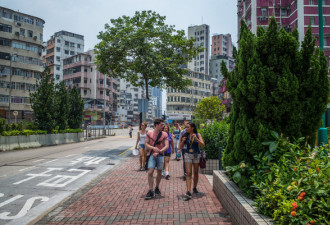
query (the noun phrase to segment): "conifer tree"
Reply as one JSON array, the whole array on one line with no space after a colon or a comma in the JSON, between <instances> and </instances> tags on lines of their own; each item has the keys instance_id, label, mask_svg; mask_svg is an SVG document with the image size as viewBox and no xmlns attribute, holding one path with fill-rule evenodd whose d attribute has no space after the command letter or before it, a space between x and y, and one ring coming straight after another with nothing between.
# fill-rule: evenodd
<instances>
[{"instance_id":1,"label":"conifer tree","mask_svg":"<svg viewBox=\"0 0 330 225\"><path fill-rule=\"evenodd\" d=\"M59 128L59 130L64 130L68 128L68 120L70 108L69 101L69 93L63 81L61 81L61 82L55 85L55 100L54 104L55 112L55 116L56 124Z\"/></svg>"},{"instance_id":2,"label":"conifer tree","mask_svg":"<svg viewBox=\"0 0 330 225\"><path fill-rule=\"evenodd\" d=\"M83 119L84 101L81 97L81 96L77 88L74 86L69 92L69 102L70 108L69 113L68 124L71 129L76 129L81 128L82 123Z\"/></svg>"},{"instance_id":3,"label":"conifer tree","mask_svg":"<svg viewBox=\"0 0 330 225\"><path fill-rule=\"evenodd\" d=\"M261 142L273 140L270 134L272 130L291 138L307 137L311 144L315 137L315 131L319 127L322 114L325 110L329 87L328 80L327 61L322 51L315 47L315 42L309 26L300 50L297 30L288 34L282 27L279 31L276 21L273 17L266 32L262 27L258 27L257 36L251 33L243 20L241 27L239 49L236 58L236 66L233 72L229 73L224 65L222 65L222 72L227 80L226 85L233 99L233 105L230 117L230 129L229 138L224 157L224 165L235 165L243 161L254 163L253 156L267 151L268 146L263 146Z\"/></svg>"}]
</instances>

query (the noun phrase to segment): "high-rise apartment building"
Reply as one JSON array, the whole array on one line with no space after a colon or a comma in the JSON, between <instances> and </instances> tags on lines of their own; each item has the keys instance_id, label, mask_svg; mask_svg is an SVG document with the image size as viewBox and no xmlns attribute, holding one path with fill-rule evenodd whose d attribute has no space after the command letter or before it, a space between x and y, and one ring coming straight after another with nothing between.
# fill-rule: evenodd
<instances>
[{"instance_id":1,"label":"high-rise apartment building","mask_svg":"<svg viewBox=\"0 0 330 225\"><path fill-rule=\"evenodd\" d=\"M50 68L50 73L54 76L55 84L63 80L63 61L64 59L84 52L84 36L65 31L59 31L54 34L47 42L47 46L45 50L45 57L44 61L45 65Z\"/></svg>"},{"instance_id":2,"label":"high-rise apartment building","mask_svg":"<svg viewBox=\"0 0 330 225\"><path fill-rule=\"evenodd\" d=\"M229 72L230 72L234 69L235 65L235 60L231 57L224 55L213 55L211 56L210 65L210 74L212 77L213 78L217 80L218 85L220 84L223 78L223 74L221 72L221 67L222 61L224 61Z\"/></svg>"},{"instance_id":3,"label":"high-rise apartment building","mask_svg":"<svg viewBox=\"0 0 330 225\"><path fill-rule=\"evenodd\" d=\"M85 124L90 123L93 125L103 125L103 110L105 105L106 120L105 124L109 124L109 118L113 122L117 120L117 98L119 94L118 89L119 85L116 79L108 77L98 71L95 64L95 55L93 49L85 53L80 53L69 57L63 60L63 80L68 88L70 89L74 86L76 86L85 102L84 117Z\"/></svg>"},{"instance_id":4,"label":"high-rise apartment building","mask_svg":"<svg viewBox=\"0 0 330 225\"><path fill-rule=\"evenodd\" d=\"M2 7L0 7L0 118L6 118L8 122L21 121L34 119L29 96L30 91L35 91L36 87L36 80L40 77L40 73L43 69L42 64L41 57L43 45L43 29L45 21L37 17L26 14Z\"/></svg>"},{"instance_id":5,"label":"high-rise apartment building","mask_svg":"<svg viewBox=\"0 0 330 225\"><path fill-rule=\"evenodd\" d=\"M188 69L192 71L208 74L209 74L209 54L210 54L209 50L210 46L209 43L210 35L209 37L210 30L208 25L204 24L202 25L196 26L192 26L188 27L188 39L193 38L195 41L195 46L203 46L204 50L190 62L188 62Z\"/></svg>"},{"instance_id":6,"label":"high-rise apartment building","mask_svg":"<svg viewBox=\"0 0 330 225\"><path fill-rule=\"evenodd\" d=\"M152 87L152 98L153 102L152 113L152 117L157 118L161 118L162 116L162 89L158 87Z\"/></svg>"},{"instance_id":7,"label":"high-rise apartment building","mask_svg":"<svg viewBox=\"0 0 330 225\"><path fill-rule=\"evenodd\" d=\"M211 80L211 76L207 74L192 71L188 71L188 73L184 76L192 81L192 85L186 89L181 91L177 89L169 88L167 90L167 110L168 118L174 120L186 120L183 118L190 119L193 111L198 102L203 98L211 96L211 91L212 87Z\"/></svg>"},{"instance_id":8,"label":"high-rise apartment building","mask_svg":"<svg viewBox=\"0 0 330 225\"><path fill-rule=\"evenodd\" d=\"M127 124L138 125L140 121L139 102L142 99L146 99L146 92L145 88L137 87L134 86L130 83L124 79L120 79L120 95L118 109L119 123L123 124ZM148 93L149 92L148 110L143 116L144 120L148 122L152 122L153 116L153 112L152 89L149 85Z\"/></svg>"},{"instance_id":9,"label":"high-rise apartment building","mask_svg":"<svg viewBox=\"0 0 330 225\"><path fill-rule=\"evenodd\" d=\"M212 36L211 49L211 56L218 55L220 55L232 57L232 54L233 48L231 34L216 34Z\"/></svg>"},{"instance_id":10,"label":"high-rise apartment building","mask_svg":"<svg viewBox=\"0 0 330 225\"><path fill-rule=\"evenodd\" d=\"M270 17L274 16L279 26L288 31L292 31L296 27L299 33L299 42L303 41L305 33L310 23L311 24L313 36L317 39L316 46L319 42L319 36L318 1L316 0L237 0L238 30L240 29L241 18L245 21L250 30L256 35L257 26L262 25L265 29L268 25ZM330 7L330 0L322 0L323 6L323 14L324 50L329 62L330 48L330 11L328 10ZM238 41L240 35L238 33Z\"/></svg>"}]
</instances>

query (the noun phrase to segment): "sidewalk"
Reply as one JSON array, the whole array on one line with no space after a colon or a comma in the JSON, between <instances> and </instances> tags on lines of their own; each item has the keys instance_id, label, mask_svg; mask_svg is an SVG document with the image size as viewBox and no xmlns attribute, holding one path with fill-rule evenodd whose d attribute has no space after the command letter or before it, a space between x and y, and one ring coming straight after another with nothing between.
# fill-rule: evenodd
<instances>
[{"instance_id":1,"label":"sidewalk","mask_svg":"<svg viewBox=\"0 0 330 225\"><path fill-rule=\"evenodd\" d=\"M144 198L148 190L147 179L147 173L144 171L138 171L138 157L131 157L113 170L107 172L80 191L75 194L69 199L47 215L41 219L35 224L91 224L95 225L106 224L219 224L228 225L232 224L227 212L223 207L213 192L212 187L206 176L201 174L199 180L198 186L199 194L188 201L183 201L183 195L186 191L186 185L182 178L183 171L182 166L182 161L170 160L170 180L161 179L160 188L162 195L150 200L145 200Z\"/></svg>"}]
</instances>

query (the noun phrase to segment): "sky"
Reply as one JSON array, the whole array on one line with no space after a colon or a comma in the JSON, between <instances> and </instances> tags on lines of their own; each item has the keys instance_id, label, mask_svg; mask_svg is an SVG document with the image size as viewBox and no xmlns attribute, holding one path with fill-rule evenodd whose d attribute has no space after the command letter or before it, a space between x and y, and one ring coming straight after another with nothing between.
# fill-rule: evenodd
<instances>
[{"instance_id":1,"label":"sky","mask_svg":"<svg viewBox=\"0 0 330 225\"><path fill-rule=\"evenodd\" d=\"M79 34L84 36L85 46L85 51L92 49L100 41L96 38L100 31L104 31L104 24L110 23L110 19L115 19L124 15L129 16L133 16L136 11L149 10L155 11L162 16L166 16L166 24L170 25L174 25L176 30L184 30L187 35L188 26L206 24L210 26L210 37L214 34L224 34L231 33L233 44L236 45L237 39L237 15L236 0L0 0L0 6L41 18L45 21L43 33L44 42L46 41L56 32L63 30ZM166 92L163 92L163 112L166 108Z\"/></svg>"},{"instance_id":2,"label":"sky","mask_svg":"<svg viewBox=\"0 0 330 225\"><path fill-rule=\"evenodd\" d=\"M45 21L44 30L44 41L46 41L56 32L63 30L83 35L85 40L85 51L92 49L99 42L97 36L100 31L104 31L104 24L110 23L110 19L115 19L124 15L129 16L133 16L135 11L150 10L154 11L162 16L166 16L166 23L169 25L175 25L176 30L184 30L187 35L188 26L206 24L210 25L210 37L214 34L224 34L231 33L233 42L236 46L237 36L237 19L236 0L0 0L0 5L7 8L41 18Z\"/></svg>"}]
</instances>

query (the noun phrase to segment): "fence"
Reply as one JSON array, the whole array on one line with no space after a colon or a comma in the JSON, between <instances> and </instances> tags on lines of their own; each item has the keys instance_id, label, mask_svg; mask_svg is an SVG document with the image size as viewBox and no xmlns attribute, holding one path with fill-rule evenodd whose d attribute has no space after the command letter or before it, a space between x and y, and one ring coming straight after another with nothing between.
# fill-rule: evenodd
<instances>
[{"instance_id":1,"label":"fence","mask_svg":"<svg viewBox=\"0 0 330 225\"><path fill-rule=\"evenodd\" d=\"M85 140L97 138L108 136L110 136L114 135L113 128L107 127L97 126L99 127L91 127L84 129L84 138Z\"/></svg>"}]
</instances>

